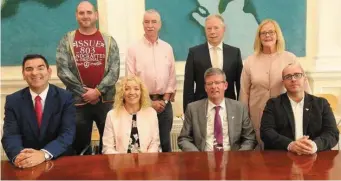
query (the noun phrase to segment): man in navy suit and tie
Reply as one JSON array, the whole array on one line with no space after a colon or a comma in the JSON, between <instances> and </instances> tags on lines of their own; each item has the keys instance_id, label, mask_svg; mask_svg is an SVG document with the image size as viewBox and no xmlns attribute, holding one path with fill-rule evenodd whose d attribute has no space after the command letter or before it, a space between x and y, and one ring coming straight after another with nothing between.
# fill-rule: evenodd
<instances>
[{"instance_id":1,"label":"man in navy suit and tie","mask_svg":"<svg viewBox=\"0 0 341 181\"><path fill-rule=\"evenodd\" d=\"M22 65L22 74L29 86L6 97L4 125L3 129L4 131L2 142L4 149L10 161L16 166L22 168L33 167L47 160L54 159L62 155L69 155L73 154L73 150L71 146L75 135L75 109L73 102L72 94L60 88L48 83L52 71L48 64L47 60L43 56L34 54L25 56Z\"/></svg>"}]
</instances>

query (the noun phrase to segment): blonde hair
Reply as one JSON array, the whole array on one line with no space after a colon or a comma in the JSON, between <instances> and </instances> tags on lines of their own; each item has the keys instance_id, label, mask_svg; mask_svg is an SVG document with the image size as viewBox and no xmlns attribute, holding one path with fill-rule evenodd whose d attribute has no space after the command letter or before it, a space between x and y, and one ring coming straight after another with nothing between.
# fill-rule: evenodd
<instances>
[{"instance_id":1,"label":"blonde hair","mask_svg":"<svg viewBox=\"0 0 341 181\"><path fill-rule=\"evenodd\" d=\"M254 51L257 55L261 53L263 48L260 37L261 30L264 25L268 23L272 23L274 25L277 39L276 44L277 53L278 52L283 52L285 49L285 42L281 29L279 25L275 20L270 19L266 19L261 22L261 23L258 27L255 38L254 45Z\"/></svg>"},{"instance_id":2,"label":"blonde hair","mask_svg":"<svg viewBox=\"0 0 341 181\"><path fill-rule=\"evenodd\" d=\"M136 76L127 76L123 78L122 77L121 81L116 84L116 92L115 96L114 109L118 112L124 105L124 98L125 86L126 86L128 81L133 81L137 83L140 87L141 94L140 101L140 108L143 109L151 106L151 102L150 100L149 93L146 87L140 78Z\"/></svg>"}]
</instances>

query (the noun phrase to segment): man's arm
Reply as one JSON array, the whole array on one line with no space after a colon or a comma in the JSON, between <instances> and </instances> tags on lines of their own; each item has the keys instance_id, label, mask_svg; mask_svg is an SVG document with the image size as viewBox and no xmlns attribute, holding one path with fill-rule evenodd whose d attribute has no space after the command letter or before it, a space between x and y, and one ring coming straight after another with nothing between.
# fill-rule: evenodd
<instances>
[{"instance_id":1,"label":"man's arm","mask_svg":"<svg viewBox=\"0 0 341 181\"><path fill-rule=\"evenodd\" d=\"M119 50L116 42L110 35L110 45L108 58L107 62L108 64L108 73L107 71L104 75L104 77L101 82L97 87L97 88L100 92L101 93L105 93L114 86L118 79L119 79L120 69L120 63Z\"/></svg>"},{"instance_id":2,"label":"man's arm","mask_svg":"<svg viewBox=\"0 0 341 181\"><path fill-rule=\"evenodd\" d=\"M194 56L191 48L189 51L185 66L184 84L183 95L183 111L186 112L187 105L192 102L194 101L194 80L195 76L194 67Z\"/></svg>"},{"instance_id":3,"label":"man's arm","mask_svg":"<svg viewBox=\"0 0 341 181\"><path fill-rule=\"evenodd\" d=\"M274 148L281 150L287 150L288 146L293 140L285 136L279 134L276 130L275 117L274 113L275 109L274 107L274 103L272 99L271 99L269 100L268 100L261 119L261 125L260 132L261 138L264 143L264 145L270 145Z\"/></svg>"},{"instance_id":4,"label":"man's arm","mask_svg":"<svg viewBox=\"0 0 341 181\"><path fill-rule=\"evenodd\" d=\"M237 63L236 76L236 88L237 94L236 92L237 96L236 99L237 101L240 93L240 83L242 82L240 82L242 70L243 70L243 64L242 62L240 49L238 47L238 51L236 59L237 59Z\"/></svg>"},{"instance_id":5,"label":"man's arm","mask_svg":"<svg viewBox=\"0 0 341 181\"><path fill-rule=\"evenodd\" d=\"M169 73L169 78L166 91L165 93L170 94L165 98L168 100L170 100L171 94L174 93L175 93L176 87L176 79L175 64L175 60L172 47L170 45L169 55L168 55L170 63L169 71L170 75Z\"/></svg>"},{"instance_id":6,"label":"man's arm","mask_svg":"<svg viewBox=\"0 0 341 181\"><path fill-rule=\"evenodd\" d=\"M79 95L80 96L86 92L86 90L84 89L82 84L74 74L70 70L68 65L69 59L73 59L69 52L69 48L68 38L66 34L60 41L56 52L56 60L57 74L60 79L64 84L67 87L75 93Z\"/></svg>"},{"instance_id":7,"label":"man's arm","mask_svg":"<svg viewBox=\"0 0 341 181\"><path fill-rule=\"evenodd\" d=\"M187 108L185 115L185 120L184 120L182 129L178 138L178 145L181 150L185 152L188 151L199 151L199 149L194 145L193 132L193 121L191 113L192 112L188 109Z\"/></svg>"},{"instance_id":8,"label":"man's arm","mask_svg":"<svg viewBox=\"0 0 341 181\"><path fill-rule=\"evenodd\" d=\"M9 160L13 163L14 163L14 159L20 152L20 151L24 149L22 141L22 137L18 123L18 115L16 115L12 104L15 103L15 100L11 100L10 96L6 97L5 109L5 113L3 131L2 143L4 150L5 151L7 155Z\"/></svg>"},{"instance_id":9,"label":"man's arm","mask_svg":"<svg viewBox=\"0 0 341 181\"><path fill-rule=\"evenodd\" d=\"M255 132L251 123L251 120L250 120L247 108L243 105L242 108L243 113L242 118L242 128L241 137L240 139L242 140L240 150L253 150L257 144L256 135L255 137Z\"/></svg>"},{"instance_id":10,"label":"man's arm","mask_svg":"<svg viewBox=\"0 0 341 181\"><path fill-rule=\"evenodd\" d=\"M329 150L335 146L338 143L339 139L339 132L337 128L335 118L333 113L327 100L323 99L322 100L323 107L322 114L322 128L320 136L316 137L313 141L316 143L317 147L317 151Z\"/></svg>"},{"instance_id":11,"label":"man's arm","mask_svg":"<svg viewBox=\"0 0 341 181\"><path fill-rule=\"evenodd\" d=\"M47 151L52 154L53 158L56 158L67 150L69 146L71 146L73 142L75 137L76 127L76 110L74 105L74 101L71 94L66 94L67 98L65 103L62 108L61 125L59 129L57 138L46 145L43 149Z\"/></svg>"}]
</instances>

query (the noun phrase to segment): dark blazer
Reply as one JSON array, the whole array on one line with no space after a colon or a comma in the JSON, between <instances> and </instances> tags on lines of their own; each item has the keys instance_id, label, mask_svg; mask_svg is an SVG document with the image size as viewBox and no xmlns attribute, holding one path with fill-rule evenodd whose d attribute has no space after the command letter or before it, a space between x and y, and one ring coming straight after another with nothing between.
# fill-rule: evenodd
<instances>
[{"instance_id":1,"label":"dark blazer","mask_svg":"<svg viewBox=\"0 0 341 181\"><path fill-rule=\"evenodd\" d=\"M3 126L4 133L1 141L8 158L12 161L15 156L20 153L21 150L25 148L31 148L39 150L44 149L51 153L55 159L62 154L72 154L72 148L71 146L74 140L75 132L75 120L76 116L73 98L72 99L72 94L63 89L62 89L50 84L44 107L42 121L40 129L38 126L32 99L30 92L28 87L14 93L6 97L5 109L4 128Z\"/></svg>"},{"instance_id":2,"label":"dark blazer","mask_svg":"<svg viewBox=\"0 0 341 181\"><path fill-rule=\"evenodd\" d=\"M264 148L268 149L287 150L289 143L295 140L295 125L294 116L289 99L286 93L284 93L275 98L268 100L262 116L260 132L262 141L264 142ZM337 128L335 118L333 113L327 100L323 98L321 98L305 93L303 116L303 134L308 135L310 139L316 143L318 151L329 150L337 144L339 139L339 132Z\"/></svg>"},{"instance_id":3,"label":"dark blazer","mask_svg":"<svg viewBox=\"0 0 341 181\"><path fill-rule=\"evenodd\" d=\"M183 102L183 108L184 113L188 104L195 101L200 100L207 97L204 87L204 74L207 69L212 67L211 60L209 52L208 43L206 43L190 48L189 51L185 67L184 83ZM240 78L243 66L242 62L240 49L223 43L223 70L226 75L228 84L228 88L225 92L225 97L232 99L237 99L235 91L233 86L236 86L237 95L239 95L240 85ZM194 85L196 87L194 90Z\"/></svg>"}]
</instances>

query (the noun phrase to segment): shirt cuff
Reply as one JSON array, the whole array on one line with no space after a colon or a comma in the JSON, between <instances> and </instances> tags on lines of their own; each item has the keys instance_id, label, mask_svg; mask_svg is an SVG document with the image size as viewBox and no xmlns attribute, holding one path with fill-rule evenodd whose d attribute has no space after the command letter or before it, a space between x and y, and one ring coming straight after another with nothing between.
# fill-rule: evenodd
<instances>
[{"instance_id":1,"label":"shirt cuff","mask_svg":"<svg viewBox=\"0 0 341 181\"><path fill-rule=\"evenodd\" d=\"M13 160L11 160L14 165L14 163L16 158L19 154L16 155L16 156L11 159Z\"/></svg>"},{"instance_id":2,"label":"shirt cuff","mask_svg":"<svg viewBox=\"0 0 341 181\"><path fill-rule=\"evenodd\" d=\"M313 141L312 140L313 149L313 153L316 153L317 151L317 146L315 142Z\"/></svg>"},{"instance_id":3,"label":"shirt cuff","mask_svg":"<svg viewBox=\"0 0 341 181\"><path fill-rule=\"evenodd\" d=\"M165 92L166 93L167 93L171 94L176 92L176 89L172 87L168 87Z\"/></svg>"},{"instance_id":4,"label":"shirt cuff","mask_svg":"<svg viewBox=\"0 0 341 181\"><path fill-rule=\"evenodd\" d=\"M287 150L290 151L290 147L294 141L290 142L288 146L287 145Z\"/></svg>"},{"instance_id":5,"label":"shirt cuff","mask_svg":"<svg viewBox=\"0 0 341 181\"><path fill-rule=\"evenodd\" d=\"M95 88L95 89L98 93L100 97L102 95L98 88Z\"/></svg>"},{"instance_id":6,"label":"shirt cuff","mask_svg":"<svg viewBox=\"0 0 341 181\"><path fill-rule=\"evenodd\" d=\"M51 160L53 157L53 155L48 151L44 149L41 149L42 152L43 150L43 152L48 154L50 156L46 159L48 160Z\"/></svg>"}]
</instances>

